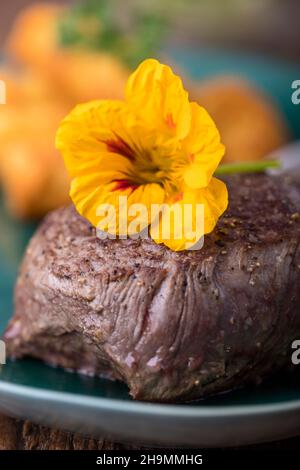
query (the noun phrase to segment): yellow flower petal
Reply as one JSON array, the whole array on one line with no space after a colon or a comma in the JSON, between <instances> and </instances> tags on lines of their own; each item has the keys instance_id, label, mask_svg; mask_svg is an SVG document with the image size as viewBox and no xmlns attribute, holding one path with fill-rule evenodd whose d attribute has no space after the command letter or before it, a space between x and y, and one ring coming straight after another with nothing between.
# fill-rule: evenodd
<instances>
[{"instance_id":1,"label":"yellow flower petal","mask_svg":"<svg viewBox=\"0 0 300 470\"><path fill-rule=\"evenodd\" d=\"M217 222L220 217L226 210L228 205L228 193L227 188L224 182L218 179L213 177L210 182L208 186L205 188L195 190L191 189L186 189L184 196L184 203L196 203L204 205L204 234L207 234L213 231Z\"/></svg>"},{"instance_id":2,"label":"yellow flower petal","mask_svg":"<svg viewBox=\"0 0 300 470\"><path fill-rule=\"evenodd\" d=\"M225 184L212 177L224 153L219 134L212 120L204 109L194 103L190 103L181 81L168 66L161 64L155 60L150 59L143 62L130 78L127 85L125 102L117 101L97 101L77 106L61 124L57 134L56 145L61 152L72 180L70 193L77 210L95 226L113 235L124 236L136 235L150 224L152 238L159 243L164 243L174 250L189 249L194 242L213 229L218 219L227 206L227 192ZM191 216L189 226L184 225L187 207L194 208L196 216ZM167 202L161 214L153 212L153 206ZM204 210L202 221L198 219L198 207L201 203ZM158 230L160 226L169 229L168 236Z\"/></svg>"},{"instance_id":3,"label":"yellow flower petal","mask_svg":"<svg viewBox=\"0 0 300 470\"><path fill-rule=\"evenodd\" d=\"M179 201L172 200L162 213L158 222L152 224L150 231L151 236L156 243L163 243L174 251L178 251L190 249L206 234L211 232L214 228L219 218L226 209L228 204L228 195L226 185L221 181L213 177L207 188L194 190L195 189L186 188ZM172 216L170 220L170 212ZM167 233L169 226L169 234Z\"/></svg>"},{"instance_id":4,"label":"yellow flower petal","mask_svg":"<svg viewBox=\"0 0 300 470\"><path fill-rule=\"evenodd\" d=\"M225 150L220 141L220 135L213 121L205 109L201 107L196 103L191 103L191 112L192 114L191 127L188 135L183 142L183 151L189 155L189 162L184 173L184 180L186 185L194 189L206 187L219 164L224 154Z\"/></svg>"},{"instance_id":5,"label":"yellow flower petal","mask_svg":"<svg viewBox=\"0 0 300 470\"><path fill-rule=\"evenodd\" d=\"M113 235L126 236L124 235L132 236L138 234L150 224L151 220L151 204L159 204L163 203L165 196L164 190L158 184L150 184L135 186L124 180L115 181L107 184L99 184L96 174L94 178L78 177L72 181L70 195L79 213L88 220L96 227ZM115 208L115 218L110 218L106 224L103 223L103 218Z\"/></svg>"},{"instance_id":6,"label":"yellow flower petal","mask_svg":"<svg viewBox=\"0 0 300 470\"><path fill-rule=\"evenodd\" d=\"M130 77L127 83L126 90L126 101L146 124L153 128L161 130L167 134L176 135L178 139L183 139L187 134L189 130L191 117L190 108L187 91L184 90L181 79L175 75L170 67L164 65L153 59L149 59L144 61Z\"/></svg>"},{"instance_id":7,"label":"yellow flower petal","mask_svg":"<svg viewBox=\"0 0 300 470\"><path fill-rule=\"evenodd\" d=\"M63 156L67 169L71 176L76 176L79 174L90 173L96 170L104 153L118 153L118 137L116 137L115 130L120 128L120 116L125 106L121 101L93 101L92 102L77 106L62 122L56 136L56 146Z\"/></svg>"}]
</instances>

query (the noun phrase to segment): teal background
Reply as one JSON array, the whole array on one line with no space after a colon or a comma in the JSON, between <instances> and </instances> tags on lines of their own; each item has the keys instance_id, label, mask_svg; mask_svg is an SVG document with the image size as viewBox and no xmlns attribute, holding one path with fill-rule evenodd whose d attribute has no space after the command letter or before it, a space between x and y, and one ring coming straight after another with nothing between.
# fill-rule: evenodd
<instances>
[{"instance_id":1,"label":"teal background","mask_svg":"<svg viewBox=\"0 0 300 470\"><path fill-rule=\"evenodd\" d=\"M13 290L15 281L24 250L28 242L36 227L36 224L25 223L17 222L10 217L4 207L2 195L0 193L0 332L2 331L13 310Z\"/></svg>"},{"instance_id":2,"label":"teal background","mask_svg":"<svg viewBox=\"0 0 300 470\"><path fill-rule=\"evenodd\" d=\"M209 48L195 50L180 48L175 50L170 49L170 54L175 63L182 67L189 73L192 78L208 78L219 74L240 76L247 79L272 98L282 111L286 119L294 139L300 138L300 105L294 105L291 100L292 90L291 85L294 80L300 80L300 65L296 64L288 63L272 58L256 54L251 54L243 52L232 51Z\"/></svg>"}]
</instances>

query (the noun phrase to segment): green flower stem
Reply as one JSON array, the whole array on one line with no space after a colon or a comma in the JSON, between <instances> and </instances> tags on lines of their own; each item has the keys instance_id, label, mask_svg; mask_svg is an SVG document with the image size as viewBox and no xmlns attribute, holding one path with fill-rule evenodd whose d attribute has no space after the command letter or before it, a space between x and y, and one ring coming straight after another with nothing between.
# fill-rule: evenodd
<instances>
[{"instance_id":1,"label":"green flower stem","mask_svg":"<svg viewBox=\"0 0 300 470\"><path fill-rule=\"evenodd\" d=\"M266 161L261 161L230 163L220 165L217 169L215 173L217 175L221 175L241 173L256 173L263 172L267 169L272 168L280 168L280 164L278 161L270 160L269 161L265 160Z\"/></svg>"}]
</instances>

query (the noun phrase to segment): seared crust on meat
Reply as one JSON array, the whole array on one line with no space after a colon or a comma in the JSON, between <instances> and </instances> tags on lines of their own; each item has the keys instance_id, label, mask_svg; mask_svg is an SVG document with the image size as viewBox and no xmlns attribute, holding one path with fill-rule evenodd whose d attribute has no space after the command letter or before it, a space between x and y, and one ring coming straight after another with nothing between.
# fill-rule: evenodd
<instances>
[{"instance_id":1,"label":"seared crust on meat","mask_svg":"<svg viewBox=\"0 0 300 470\"><path fill-rule=\"evenodd\" d=\"M149 240L99 240L89 222L78 215L73 206L50 213L29 244L16 287L16 311L4 335L9 355L14 357L33 356L53 364L91 374L100 374L127 382L133 398L152 401L180 401L196 399L206 395L235 388L251 381L257 381L283 366L290 364L291 342L300 335L300 191L286 178L281 180L265 175L236 175L227 179L230 198L229 208L220 220L214 232L205 238L204 246L200 251L174 252Z\"/></svg>"}]
</instances>

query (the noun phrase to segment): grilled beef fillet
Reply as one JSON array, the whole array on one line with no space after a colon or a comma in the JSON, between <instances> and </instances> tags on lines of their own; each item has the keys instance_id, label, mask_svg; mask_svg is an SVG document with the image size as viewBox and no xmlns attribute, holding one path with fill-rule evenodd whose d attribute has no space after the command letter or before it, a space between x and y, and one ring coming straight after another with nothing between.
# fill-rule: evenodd
<instances>
[{"instance_id":1,"label":"grilled beef fillet","mask_svg":"<svg viewBox=\"0 0 300 470\"><path fill-rule=\"evenodd\" d=\"M280 180L266 175L235 176L227 180L230 198L229 208L220 220L214 232L205 237L204 247L198 251L174 252L149 240L98 240L93 227L70 207L51 213L45 220L29 244L21 269L15 292L15 313L5 333L8 354L12 357L32 356L65 368L122 380L127 383L133 398L152 401L175 401L192 400L210 394L235 388L249 382L257 382L272 372L291 363L291 342L300 335L300 191L285 178Z\"/></svg>"}]
</instances>

